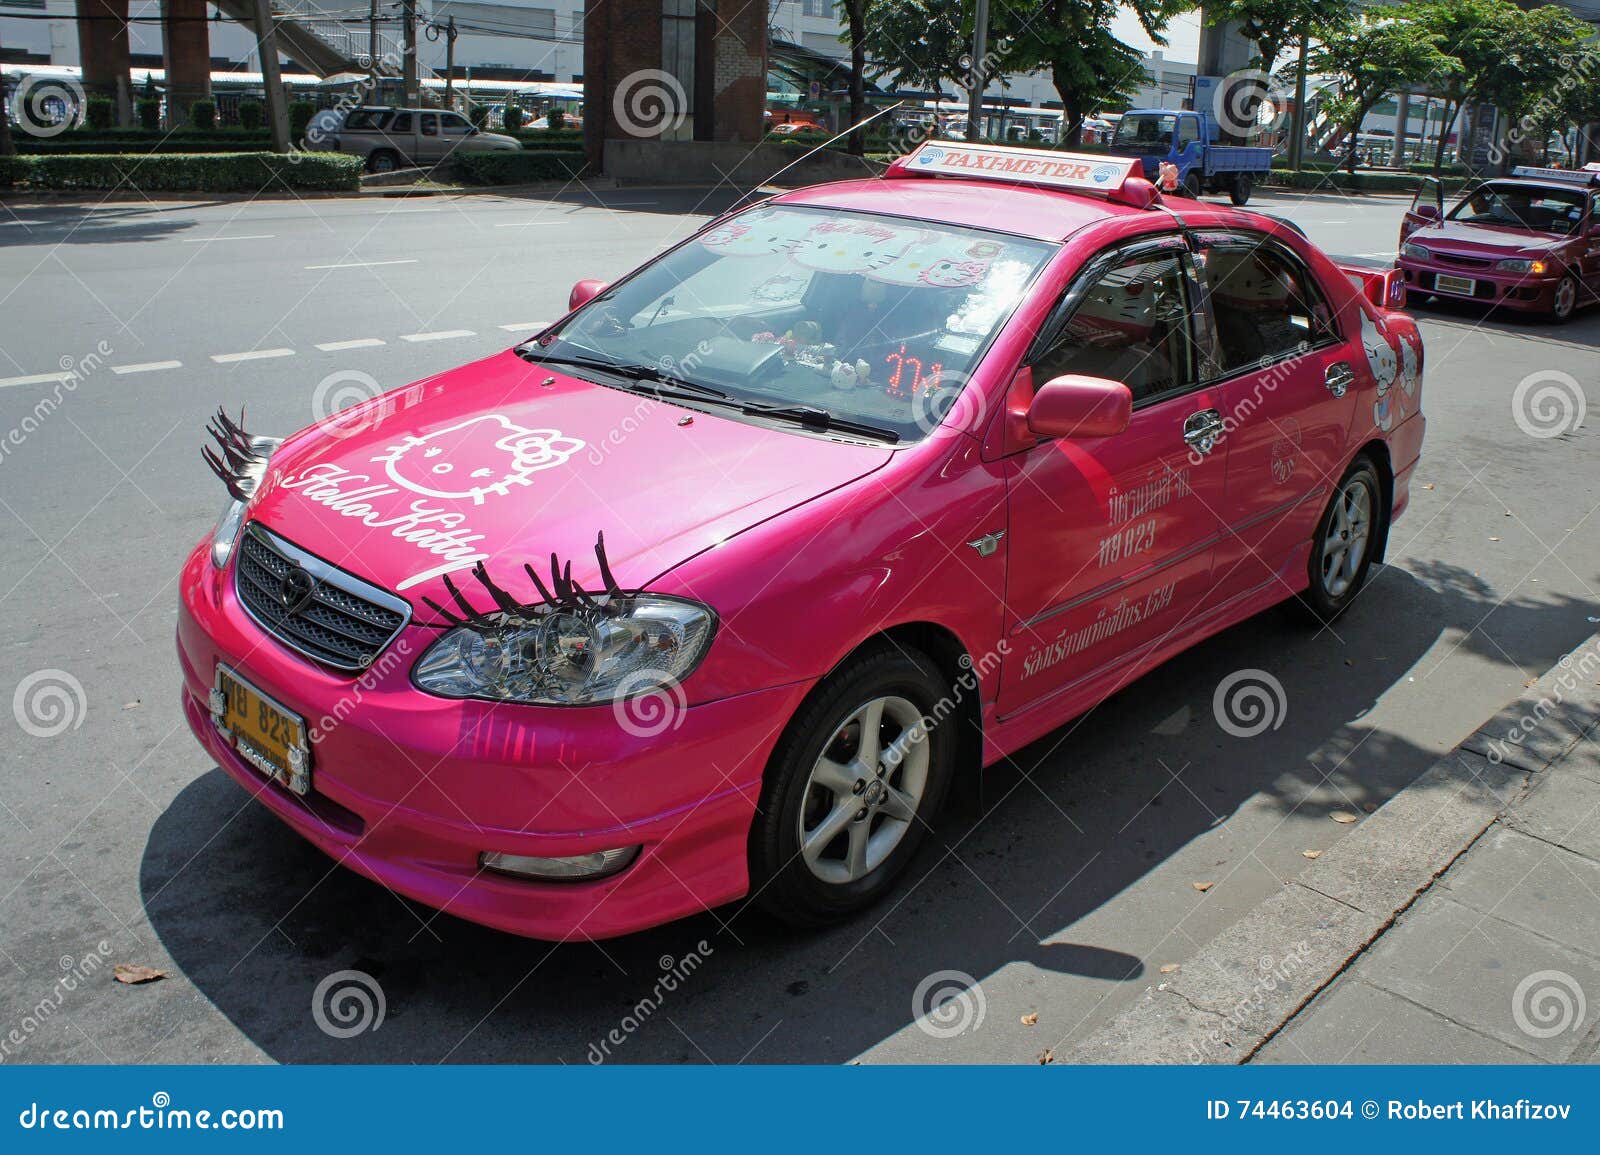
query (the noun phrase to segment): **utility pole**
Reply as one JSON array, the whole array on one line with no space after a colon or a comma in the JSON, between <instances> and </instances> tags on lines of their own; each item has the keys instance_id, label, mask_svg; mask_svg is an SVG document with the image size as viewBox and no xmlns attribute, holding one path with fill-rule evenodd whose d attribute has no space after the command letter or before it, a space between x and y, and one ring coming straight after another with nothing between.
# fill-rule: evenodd
<instances>
[{"instance_id":1,"label":"utility pole","mask_svg":"<svg viewBox=\"0 0 1600 1155\"><path fill-rule=\"evenodd\" d=\"M368 69L369 93L376 89L377 84L379 49L378 16L378 0L370 0L369 11L369 65Z\"/></svg>"},{"instance_id":2,"label":"utility pole","mask_svg":"<svg viewBox=\"0 0 1600 1155\"><path fill-rule=\"evenodd\" d=\"M1294 114L1291 127L1291 170L1298 170L1303 167L1305 139L1308 128L1306 114L1308 37L1303 34L1300 40L1298 58L1296 66L1296 85Z\"/></svg>"},{"instance_id":3,"label":"utility pole","mask_svg":"<svg viewBox=\"0 0 1600 1155\"><path fill-rule=\"evenodd\" d=\"M259 59L265 93L267 122L270 131L272 151L286 154L289 150L289 135L286 97L281 81L276 35L270 7L270 0L253 0L252 5Z\"/></svg>"},{"instance_id":4,"label":"utility pole","mask_svg":"<svg viewBox=\"0 0 1600 1155\"><path fill-rule=\"evenodd\" d=\"M982 114L983 94L987 78L986 66L988 21L988 0L975 0L974 24L971 57L971 65L968 76L968 114L966 140L974 142L979 140Z\"/></svg>"},{"instance_id":5,"label":"utility pole","mask_svg":"<svg viewBox=\"0 0 1600 1155\"><path fill-rule=\"evenodd\" d=\"M417 108L420 102L416 36L416 9L415 0L403 0L403 77L404 105L408 108Z\"/></svg>"},{"instance_id":6,"label":"utility pole","mask_svg":"<svg viewBox=\"0 0 1600 1155\"><path fill-rule=\"evenodd\" d=\"M437 41L442 34L446 38L447 53L445 86L445 107L453 107L453 72L454 46L458 35L453 14L444 25L431 21L426 28L426 35L430 41Z\"/></svg>"}]
</instances>

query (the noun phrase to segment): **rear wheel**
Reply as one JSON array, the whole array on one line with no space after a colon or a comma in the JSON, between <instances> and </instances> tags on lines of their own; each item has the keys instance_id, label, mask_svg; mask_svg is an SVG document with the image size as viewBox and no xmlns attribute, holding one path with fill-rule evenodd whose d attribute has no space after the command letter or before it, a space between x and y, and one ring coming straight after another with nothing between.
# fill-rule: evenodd
<instances>
[{"instance_id":1,"label":"rear wheel","mask_svg":"<svg viewBox=\"0 0 1600 1155\"><path fill-rule=\"evenodd\" d=\"M385 149L379 149L370 154L367 167L369 172L376 173L386 173L396 171L399 166L399 157L393 150Z\"/></svg>"},{"instance_id":2,"label":"rear wheel","mask_svg":"<svg viewBox=\"0 0 1600 1155\"><path fill-rule=\"evenodd\" d=\"M1564 323L1570 319L1576 309L1579 289L1577 280L1573 274L1568 271L1558 283L1554 292L1551 316L1558 323Z\"/></svg>"},{"instance_id":3,"label":"rear wheel","mask_svg":"<svg viewBox=\"0 0 1600 1155\"><path fill-rule=\"evenodd\" d=\"M953 773L957 742L954 722L927 723L951 693L946 680L924 655L885 644L860 654L823 683L794 717L769 762L749 846L751 889L755 901L778 918L796 925L819 926L842 918L880 899L908 864L936 818Z\"/></svg>"},{"instance_id":4,"label":"rear wheel","mask_svg":"<svg viewBox=\"0 0 1600 1155\"><path fill-rule=\"evenodd\" d=\"M1242 206L1248 204L1253 188L1253 177L1248 173L1239 173L1233 179L1230 189L1230 197L1233 204L1237 206Z\"/></svg>"},{"instance_id":5,"label":"rear wheel","mask_svg":"<svg viewBox=\"0 0 1600 1155\"><path fill-rule=\"evenodd\" d=\"M1197 200L1202 195L1202 185L1200 175L1192 169L1183 181L1182 188L1184 195Z\"/></svg>"},{"instance_id":6,"label":"rear wheel","mask_svg":"<svg viewBox=\"0 0 1600 1155\"><path fill-rule=\"evenodd\" d=\"M1375 466L1364 456L1356 460L1337 487L1317 526L1308 565L1309 586L1300 603L1320 623L1330 623L1346 610L1368 578L1375 545L1380 540L1382 487Z\"/></svg>"}]
</instances>

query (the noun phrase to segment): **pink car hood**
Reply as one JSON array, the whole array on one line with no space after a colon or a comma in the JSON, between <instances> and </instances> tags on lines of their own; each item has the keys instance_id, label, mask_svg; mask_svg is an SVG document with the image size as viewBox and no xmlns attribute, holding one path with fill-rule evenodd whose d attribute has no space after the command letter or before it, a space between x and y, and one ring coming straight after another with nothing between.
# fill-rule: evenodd
<instances>
[{"instance_id":1,"label":"pink car hood","mask_svg":"<svg viewBox=\"0 0 1600 1155\"><path fill-rule=\"evenodd\" d=\"M892 455L887 448L840 443L694 411L528 364L510 351L383 395L298 434L279 448L249 516L297 545L412 601L418 621L440 621L421 596L449 605L440 575L450 570L483 609L493 606L465 571L481 558L500 584L519 594L535 595L521 567L528 561L545 577L553 551L585 586L598 585L594 546L601 531L612 570L622 587L639 587L685 560L771 517L882 467Z\"/></svg>"},{"instance_id":2,"label":"pink car hood","mask_svg":"<svg viewBox=\"0 0 1600 1155\"><path fill-rule=\"evenodd\" d=\"M1443 252L1497 259L1513 256L1534 255L1558 250L1578 239L1530 231L1496 228L1445 221L1414 231L1406 240Z\"/></svg>"}]
</instances>

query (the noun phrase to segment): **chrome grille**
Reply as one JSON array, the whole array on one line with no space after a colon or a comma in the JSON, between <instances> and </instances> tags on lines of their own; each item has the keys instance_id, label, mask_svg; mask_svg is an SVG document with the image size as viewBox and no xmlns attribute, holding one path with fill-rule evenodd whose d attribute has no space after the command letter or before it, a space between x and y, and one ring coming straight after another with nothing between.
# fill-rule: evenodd
<instances>
[{"instance_id":1,"label":"chrome grille","mask_svg":"<svg viewBox=\"0 0 1600 1155\"><path fill-rule=\"evenodd\" d=\"M240 535L234 570L235 592L250 617L283 644L312 660L351 673L367 668L408 622L411 610L407 602L310 554L255 524L248 524ZM294 577L298 571L311 581ZM297 591L291 587L296 580L301 583Z\"/></svg>"}]
</instances>

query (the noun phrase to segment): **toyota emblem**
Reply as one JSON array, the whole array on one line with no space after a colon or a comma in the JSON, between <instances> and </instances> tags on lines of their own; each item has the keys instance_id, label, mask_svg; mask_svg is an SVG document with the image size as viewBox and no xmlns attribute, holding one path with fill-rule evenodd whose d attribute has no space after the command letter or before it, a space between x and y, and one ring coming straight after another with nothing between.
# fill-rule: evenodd
<instances>
[{"instance_id":1,"label":"toyota emblem","mask_svg":"<svg viewBox=\"0 0 1600 1155\"><path fill-rule=\"evenodd\" d=\"M281 578L277 590L277 597L286 612L293 613L301 609L313 596L317 587L315 579L301 567L296 566Z\"/></svg>"}]
</instances>

